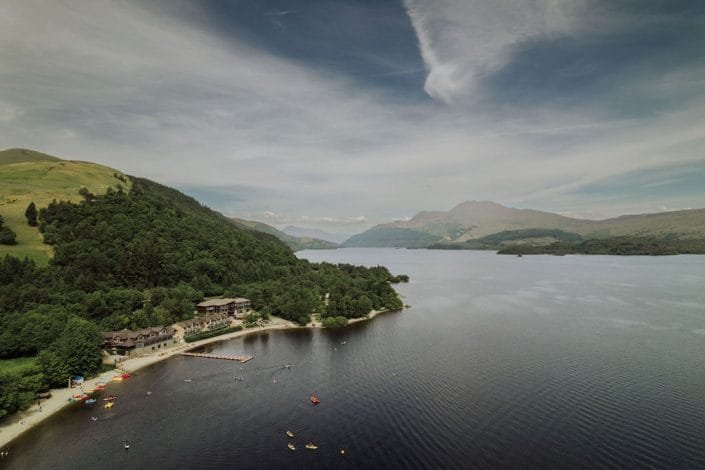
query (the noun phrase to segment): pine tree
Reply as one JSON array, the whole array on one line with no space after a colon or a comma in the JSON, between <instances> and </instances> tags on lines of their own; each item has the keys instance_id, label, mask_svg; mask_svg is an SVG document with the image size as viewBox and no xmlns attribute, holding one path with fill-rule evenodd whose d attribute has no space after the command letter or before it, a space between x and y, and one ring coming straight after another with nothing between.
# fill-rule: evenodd
<instances>
[{"instance_id":1,"label":"pine tree","mask_svg":"<svg viewBox=\"0 0 705 470\"><path fill-rule=\"evenodd\" d=\"M27 208L25 212L25 215L27 219L28 224L31 226L36 226L38 225L37 218L38 213L34 202L31 202Z\"/></svg>"}]
</instances>

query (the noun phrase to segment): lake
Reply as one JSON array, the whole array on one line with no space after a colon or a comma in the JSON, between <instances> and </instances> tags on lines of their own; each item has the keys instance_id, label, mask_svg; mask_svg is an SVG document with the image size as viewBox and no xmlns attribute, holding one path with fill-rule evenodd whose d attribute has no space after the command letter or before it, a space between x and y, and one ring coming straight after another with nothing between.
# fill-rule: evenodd
<instances>
[{"instance_id":1,"label":"lake","mask_svg":"<svg viewBox=\"0 0 705 470\"><path fill-rule=\"evenodd\" d=\"M11 469L197 468L526 468L705 467L705 257L501 256L491 252L384 249L343 249L297 253L308 260L388 266L394 274L409 274L411 282L395 286L410 308L339 330L299 330L262 333L209 346L208 352L255 355L248 364L180 356L138 371L130 380L109 387L119 398L112 410L71 407L11 444L11 457L1 463ZM308 399L313 392L322 400L316 407ZM132 443L129 452L122 449L125 438ZM304 449L307 442L315 442L317 450ZM287 439L286 429L296 434Z\"/></svg>"}]
</instances>

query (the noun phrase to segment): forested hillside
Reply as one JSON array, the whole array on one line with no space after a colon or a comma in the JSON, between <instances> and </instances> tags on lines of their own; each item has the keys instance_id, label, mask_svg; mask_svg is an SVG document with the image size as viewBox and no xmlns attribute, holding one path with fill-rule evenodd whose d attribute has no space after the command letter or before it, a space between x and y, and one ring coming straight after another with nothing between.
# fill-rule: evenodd
<instances>
[{"instance_id":1,"label":"forested hillside","mask_svg":"<svg viewBox=\"0 0 705 470\"><path fill-rule=\"evenodd\" d=\"M313 264L296 258L291 250L274 236L234 226L227 218L179 192L144 179L131 178L131 190L110 189L103 196L84 191L81 203L55 201L39 211L39 226L45 241L53 246L54 255L47 266L38 266L31 260L5 256L0 262L0 358L40 355L40 366L51 382L67 373L90 373L98 369L99 347L90 368L85 362L71 362L72 345L88 342L94 354L100 341L99 330L140 327L170 323L193 316L194 304L206 296L225 294L251 298L257 309L302 323L308 321L310 312L350 317L364 316L373 308L400 309L401 303L388 281L393 279L387 269ZM324 301L326 292L330 294L328 306Z\"/></svg>"}]
</instances>

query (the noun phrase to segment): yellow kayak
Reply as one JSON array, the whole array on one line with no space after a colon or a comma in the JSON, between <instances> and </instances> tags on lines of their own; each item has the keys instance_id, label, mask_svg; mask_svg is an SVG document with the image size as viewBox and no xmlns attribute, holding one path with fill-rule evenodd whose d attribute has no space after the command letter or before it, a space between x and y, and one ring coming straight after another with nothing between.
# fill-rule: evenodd
<instances>
[{"instance_id":1,"label":"yellow kayak","mask_svg":"<svg viewBox=\"0 0 705 470\"><path fill-rule=\"evenodd\" d=\"M114 403L115 402L110 401L110 402L105 403L104 408L108 409L113 407Z\"/></svg>"}]
</instances>

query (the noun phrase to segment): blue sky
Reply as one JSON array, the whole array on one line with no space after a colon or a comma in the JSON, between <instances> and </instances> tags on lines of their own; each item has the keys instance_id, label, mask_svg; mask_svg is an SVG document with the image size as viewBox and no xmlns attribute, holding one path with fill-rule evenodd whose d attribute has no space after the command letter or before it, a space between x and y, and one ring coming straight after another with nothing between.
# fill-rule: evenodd
<instances>
[{"instance_id":1,"label":"blue sky","mask_svg":"<svg viewBox=\"0 0 705 470\"><path fill-rule=\"evenodd\" d=\"M493 200L513 207L528 207L591 218L705 206L705 3L689 1L501 0L311 1L58 1L10 0L0 5L0 147L29 147L65 158L95 161L181 189L226 214L260 220L280 227L293 224L351 233L381 222L413 216L418 210L447 209L464 200Z\"/></svg>"}]
</instances>

